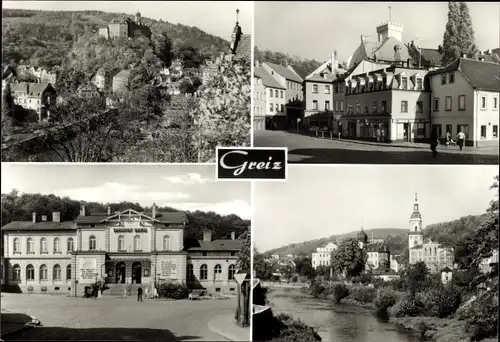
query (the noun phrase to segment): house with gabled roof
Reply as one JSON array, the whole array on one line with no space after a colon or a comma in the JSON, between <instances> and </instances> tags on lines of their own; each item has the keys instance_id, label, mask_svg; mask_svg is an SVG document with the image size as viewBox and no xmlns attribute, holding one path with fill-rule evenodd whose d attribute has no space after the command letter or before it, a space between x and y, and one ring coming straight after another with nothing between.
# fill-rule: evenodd
<instances>
[{"instance_id":1,"label":"house with gabled roof","mask_svg":"<svg viewBox=\"0 0 500 342\"><path fill-rule=\"evenodd\" d=\"M263 129L281 129L285 127L286 121L286 114L285 110L286 98L286 90L284 86L273 77L266 69L261 66L257 66L258 62L257 63L254 72L255 85L254 96L255 97L254 102L255 106L254 111L254 123L255 119L263 121ZM257 128L259 124L257 121Z\"/></svg>"},{"instance_id":2,"label":"house with gabled roof","mask_svg":"<svg viewBox=\"0 0 500 342\"><path fill-rule=\"evenodd\" d=\"M50 106L56 103L57 94L51 83L35 83L22 82L11 84L10 88L14 104L29 110L36 112L39 122L44 122L49 120L50 116Z\"/></svg>"}]
</instances>

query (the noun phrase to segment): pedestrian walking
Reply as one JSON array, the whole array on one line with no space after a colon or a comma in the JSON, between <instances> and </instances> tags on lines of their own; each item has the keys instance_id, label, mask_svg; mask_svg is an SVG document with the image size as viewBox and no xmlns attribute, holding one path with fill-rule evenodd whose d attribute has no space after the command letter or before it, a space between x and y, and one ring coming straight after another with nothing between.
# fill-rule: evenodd
<instances>
[{"instance_id":1,"label":"pedestrian walking","mask_svg":"<svg viewBox=\"0 0 500 342\"><path fill-rule=\"evenodd\" d=\"M158 292L156 287L154 287L153 292L153 296L156 300L158 297Z\"/></svg>"},{"instance_id":2,"label":"pedestrian walking","mask_svg":"<svg viewBox=\"0 0 500 342\"><path fill-rule=\"evenodd\" d=\"M448 131L446 134L446 143L445 147L448 147L450 145L451 141L451 133Z\"/></svg>"},{"instance_id":3,"label":"pedestrian walking","mask_svg":"<svg viewBox=\"0 0 500 342\"><path fill-rule=\"evenodd\" d=\"M381 130L381 142L384 142L385 140L385 132L383 128Z\"/></svg>"},{"instance_id":4,"label":"pedestrian walking","mask_svg":"<svg viewBox=\"0 0 500 342\"><path fill-rule=\"evenodd\" d=\"M143 301L143 291L141 287L138 288L138 294L137 292L138 297L137 300L141 302Z\"/></svg>"},{"instance_id":5,"label":"pedestrian walking","mask_svg":"<svg viewBox=\"0 0 500 342\"><path fill-rule=\"evenodd\" d=\"M145 299L148 299L149 291L147 286L145 289L145 297L144 295Z\"/></svg>"},{"instance_id":6,"label":"pedestrian walking","mask_svg":"<svg viewBox=\"0 0 500 342\"><path fill-rule=\"evenodd\" d=\"M381 132L380 128L377 128L376 132L376 136L377 142L380 142L381 138Z\"/></svg>"},{"instance_id":7,"label":"pedestrian walking","mask_svg":"<svg viewBox=\"0 0 500 342\"><path fill-rule=\"evenodd\" d=\"M460 150L464 149L463 148L464 142L465 142L465 138L466 138L464 133L461 131L460 131L457 136L457 143L459 146Z\"/></svg>"},{"instance_id":8,"label":"pedestrian walking","mask_svg":"<svg viewBox=\"0 0 500 342\"><path fill-rule=\"evenodd\" d=\"M435 131L433 131L431 135L430 148L432 152L432 156L434 159L437 155L437 147L439 143L438 140L437 132Z\"/></svg>"}]
</instances>

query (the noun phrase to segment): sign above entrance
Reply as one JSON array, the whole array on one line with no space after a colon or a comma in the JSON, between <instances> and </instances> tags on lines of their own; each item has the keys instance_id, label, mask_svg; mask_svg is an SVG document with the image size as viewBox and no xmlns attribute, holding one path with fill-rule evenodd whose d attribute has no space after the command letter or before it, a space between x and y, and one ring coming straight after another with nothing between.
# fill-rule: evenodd
<instances>
[{"instance_id":1,"label":"sign above entrance","mask_svg":"<svg viewBox=\"0 0 500 342\"><path fill-rule=\"evenodd\" d=\"M139 233L148 233L148 230L145 228L134 228L136 229L130 228L114 228L114 233L134 233L132 232Z\"/></svg>"}]
</instances>

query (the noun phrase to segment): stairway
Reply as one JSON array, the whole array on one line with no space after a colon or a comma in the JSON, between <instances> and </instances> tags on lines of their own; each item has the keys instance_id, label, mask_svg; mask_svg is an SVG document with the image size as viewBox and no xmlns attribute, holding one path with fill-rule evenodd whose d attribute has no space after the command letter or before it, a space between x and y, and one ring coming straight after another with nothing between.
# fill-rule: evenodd
<instances>
[{"instance_id":1,"label":"stairway","mask_svg":"<svg viewBox=\"0 0 500 342\"><path fill-rule=\"evenodd\" d=\"M142 286L144 291L146 285L142 284L123 284L119 283L121 284L107 284L108 289L104 290L102 294L103 296L114 297L123 297L124 295L124 291L129 288L131 288L130 295L130 297L136 297L138 288Z\"/></svg>"}]
</instances>

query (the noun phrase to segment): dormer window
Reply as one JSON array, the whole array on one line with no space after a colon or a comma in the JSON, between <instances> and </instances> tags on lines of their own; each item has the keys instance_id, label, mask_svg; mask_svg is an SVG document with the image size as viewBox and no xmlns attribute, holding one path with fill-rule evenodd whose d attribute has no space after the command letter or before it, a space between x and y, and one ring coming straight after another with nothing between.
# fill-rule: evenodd
<instances>
[{"instance_id":1,"label":"dormer window","mask_svg":"<svg viewBox=\"0 0 500 342\"><path fill-rule=\"evenodd\" d=\"M422 78L417 78L416 81L416 90L422 90L423 88L423 82Z\"/></svg>"},{"instance_id":2,"label":"dormer window","mask_svg":"<svg viewBox=\"0 0 500 342\"><path fill-rule=\"evenodd\" d=\"M408 89L408 78L406 77L402 77L401 80L401 89L406 89L404 90Z\"/></svg>"}]
</instances>

